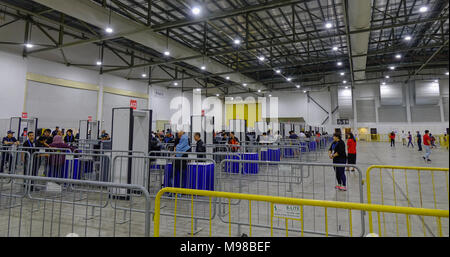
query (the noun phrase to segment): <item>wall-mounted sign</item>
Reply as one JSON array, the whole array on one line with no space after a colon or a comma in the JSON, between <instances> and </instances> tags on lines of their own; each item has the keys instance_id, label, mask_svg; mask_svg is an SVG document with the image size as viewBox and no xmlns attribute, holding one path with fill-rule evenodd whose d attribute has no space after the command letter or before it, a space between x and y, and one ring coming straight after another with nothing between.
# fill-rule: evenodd
<instances>
[{"instance_id":1,"label":"wall-mounted sign","mask_svg":"<svg viewBox=\"0 0 450 257\"><path fill-rule=\"evenodd\" d=\"M348 125L349 124L349 120L347 119L337 119L337 125Z\"/></svg>"},{"instance_id":2,"label":"wall-mounted sign","mask_svg":"<svg viewBox=\"0 0 450 257\"><path fill-rule=\"evenodd\" d=\"M164 92L160 91L155 89L154 91L154 95L163 97L164 96Z\"/></svg>"},{"instance_id":3,"label":"wall-mounted sign","mask_svg":"<svg viewBox=\"0 0 450 257\"><path fill-rule=\"evenodd\" d=\"M201 110L201 116L205 116L205 110Z\"/></svg>"},{"instance_id":4,"label":"wall-mounted sign","mask_svg":"<svg viewBox=\"0 0 450 257\"><path fill-rule=\"evenodd\" d=\"M130 106L131 108L136 110L137 108L137 100L133 99L131 99L130 102Z\"/></svg>"},{"instance_id":5,"label":"wall-mounted sign","mask_svg":"<svg viewBox=\"0 0 450 257\"><path fill-rule=\"evenodd\" d=\"M27 119L28 117L28 113L26 112L22 112L22 117L23 119Z\"/></svg>"}]
</instances>

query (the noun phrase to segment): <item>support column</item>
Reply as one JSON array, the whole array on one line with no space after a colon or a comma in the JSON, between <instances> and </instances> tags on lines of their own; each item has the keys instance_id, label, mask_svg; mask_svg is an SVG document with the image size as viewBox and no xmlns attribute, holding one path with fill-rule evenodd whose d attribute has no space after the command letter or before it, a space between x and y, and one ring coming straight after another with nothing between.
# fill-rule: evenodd
<instances>
[{"instance_id":1,"label":"support column","mask_svg":"<svg viewBox=\"0 0 450 257\"><path fill-rule=\"evenodd\" d=\"M104 79L103 75L99 75L99 86L97 104L97 115L96 119L100 121L100 132L103 128L102 114L103 110L103 91Z\"/></svg>"},{"instance_id":2,"label":"support column","mask_svg":"<svg viewBox=\"0 0 450 257\"><path fill-rule=\"evenodd\" d=\"M353 110L353 131L357 131L357 116L356 103L356 99L354 93L355 91L353 86L352 84L351 91L352 102Z\"/></svg>"},{"instance_id":3,"label":"support column","mask_svg":"<svg viewBox=\"0 0 450 257\"><path fill-rule=\"evenodd\" d=\"M441 95L439 98L439 99L440 115L442 124L443 123L445 123L445 117L444 112L443 99Z\"/></svg>"},{"instance_id":4,"label":"support column","mask_svg":"<svg viewBox=\"0 0 450 257\"><path fill-rule=\"evenodd\" d=\"M411 112L410 95L410 83L406 83L408 84L405 84L405 93L406 103L406 107L407 123L410 124L411 122Z\"/></svg>"}]
</instances>

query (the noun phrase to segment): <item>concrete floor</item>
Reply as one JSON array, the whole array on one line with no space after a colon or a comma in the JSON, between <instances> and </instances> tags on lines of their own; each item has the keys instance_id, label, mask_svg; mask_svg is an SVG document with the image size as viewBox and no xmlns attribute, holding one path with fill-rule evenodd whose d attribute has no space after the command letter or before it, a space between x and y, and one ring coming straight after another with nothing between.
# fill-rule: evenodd
<instances>
[{"instance_id":1,"label":"concrete floor","mask_svg":"<svg viewBox=\"0 0 450 257\"><path fill-rule=\"evenodd\" d=\"M12 192L20 193L22 186L14 184L13 189L10 184L0 183L1 198L0 205L0 236L64 236L72 232L85 236L145 236L144 197L136 196L130 201L109 200L106 191L86 193L78 188L60 193L41 191L32 195L34 199L24 198L20 196L8 197ZM360 202L360 184L358 173L347 172L348 192L342 192L334 190L335 180L334 171L329 167L313 167L285 165L260 165L259 174L243 176L224 173L217 177L219 182L215 188L225 191L313 199ZM420 171L421 182L419 187L417 171L408 171L400 170L383 170L380 184L380 169L371 172L372 203L445 209L449 209L448 192L448 173L440 172ZM193 230L196 236L232 236L250 235L249 201L232 200L228 206L228 199L215 199L222 202L211 206L211 232L209 218L209 199L205 197L197 197L194 203L195 221L191 223L191 205L190 196L186 199L181 196L177 201L176 236L188 236ZM358 142L357 165L362 172L362 179L366 181L366 168L376 164L430 167L449 167L448 149L432 149L431 164L425 163L416 148L412 149L398 145L392 149L388 143L378 143ZM351 211L352 223L349 222L349 211L328 208L326 221L324 208L304 206L304 236L322 236L328 231L328 235L357 236L368 233L368 214L363 215L358 211ZM406 215L381 214L378 224L378 215L374 213L374 232L386 236L407 236ZM270 205L262 202L251 202L251 236L271 236ZM174 236L174 198L162 199L161 212L161 217L160 236ZM424 219L414 216L411 219L410 229L413 236L438 236L437 219L430 217ZM286 236L286 224L288 228L288 236L301 236L302 225L301 221L273 217L273 236ZM448 219L441 219L444 236L449 236ZM318 157L318 162L331 163L324 150ZM367 202L367 182L362 189L364 202ZM149 225L150 235L153 235L154 224L152 220ZM160 179L156 178L153 186L158 188ZM362 231L361 221L364 217L365 231ZM154 199L151 198L151 211L154 207ZM112 208L119 205L122 209Z\"/></svg>"}]
</instances>

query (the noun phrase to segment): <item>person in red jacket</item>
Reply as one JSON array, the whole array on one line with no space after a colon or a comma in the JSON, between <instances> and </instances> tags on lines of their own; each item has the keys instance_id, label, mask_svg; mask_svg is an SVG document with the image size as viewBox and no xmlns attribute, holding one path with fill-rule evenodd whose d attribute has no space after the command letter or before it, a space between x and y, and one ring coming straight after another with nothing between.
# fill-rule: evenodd
<instances>
[{"instance_id":1,"label":"person in red jacket","mask_svg":"<svg viewBox=\"0 0 450 257\"><path fill-rule=\"evenodd\" d=\"M390 145L391 147L395 147L395 135L394 131L392 131L389 136L390 140Z\"/></svg>"},{"instance_id":2,"label":"person in red jacket","mask_svg":"<svg viewBox=\"0 0 450 257\"><path fill-rule=\"evenodd\" d=\"M347 164L352 164L352 165L356 164L356 144L357 146L356 140L353 134L354 133L349 133L349 135L347 141ZM355 169L353 166L351 171L354 172L355 170ZM348 166L347 169L348 170L349 170Z\"/></svg>"}]
</instances>

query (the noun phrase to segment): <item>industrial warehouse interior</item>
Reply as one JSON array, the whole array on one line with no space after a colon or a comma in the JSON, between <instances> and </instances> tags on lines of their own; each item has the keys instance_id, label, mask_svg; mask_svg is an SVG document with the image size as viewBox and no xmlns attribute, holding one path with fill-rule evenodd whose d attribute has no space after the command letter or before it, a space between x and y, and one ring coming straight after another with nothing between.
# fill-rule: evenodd
<instances>
[{"instance_id":1,"label":"industrial warehouse interior","mask_svg":"<svg viewBox=\"0 0 450 257\"><path fill-rule=\"evenodd\" d=\"M0 237L145 237L222 238L331 237L449 237L449 2L445 0L42 0L0 0L0 182ZM200 245L175 245L179 251L267 251L268 245L262 243L217 245L215 249L201 249Z\"/></svg>"}]
</instances>

